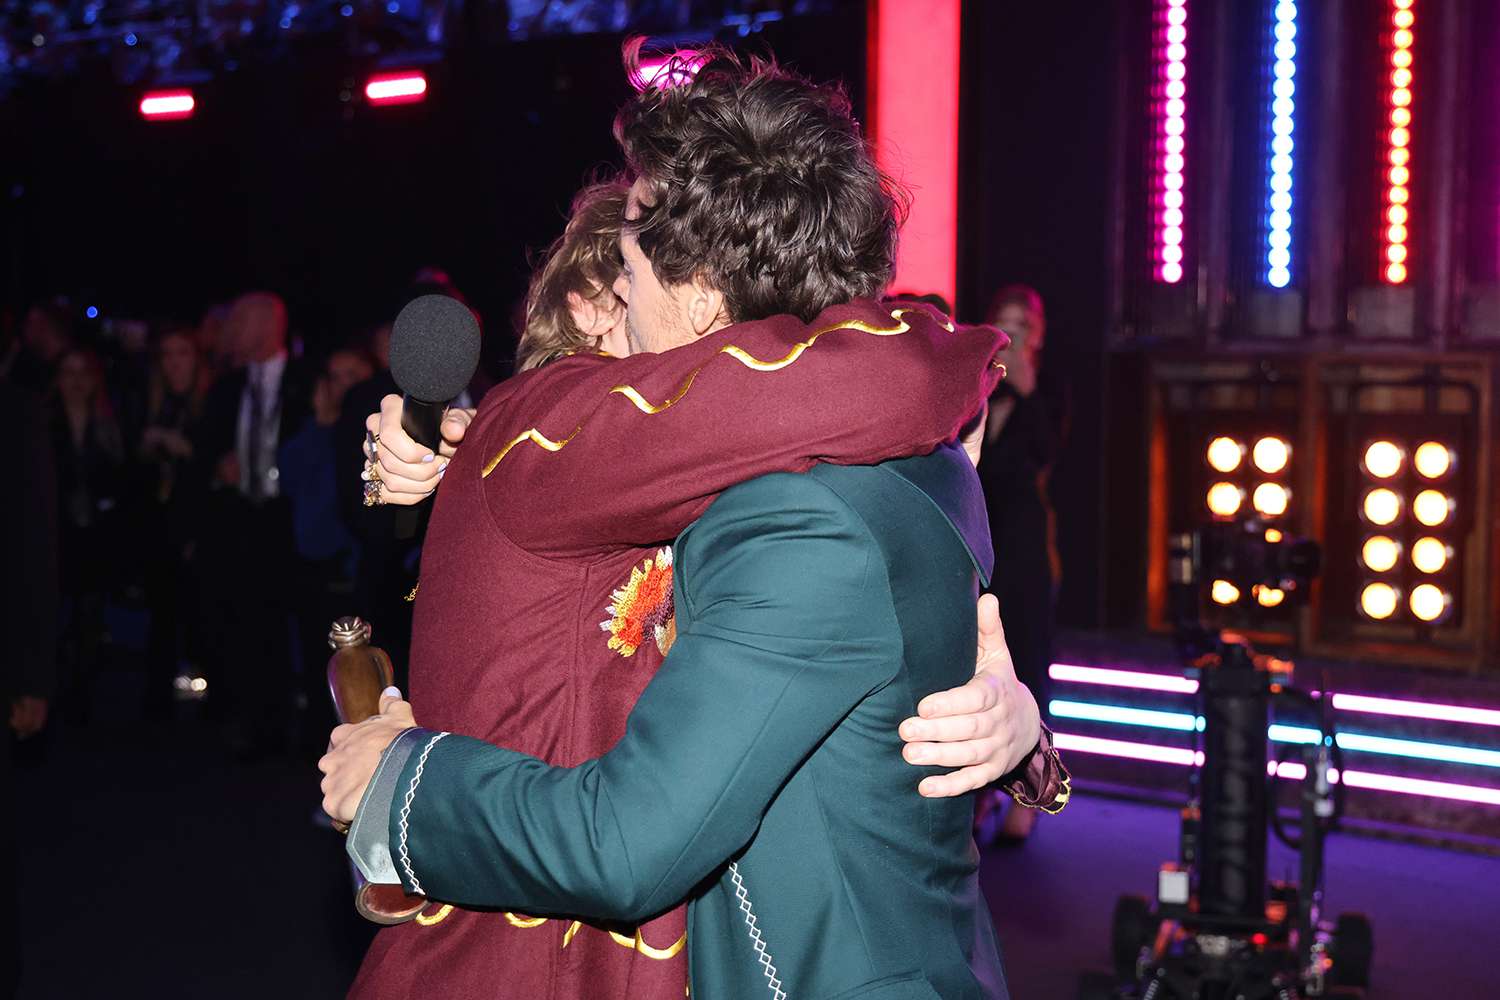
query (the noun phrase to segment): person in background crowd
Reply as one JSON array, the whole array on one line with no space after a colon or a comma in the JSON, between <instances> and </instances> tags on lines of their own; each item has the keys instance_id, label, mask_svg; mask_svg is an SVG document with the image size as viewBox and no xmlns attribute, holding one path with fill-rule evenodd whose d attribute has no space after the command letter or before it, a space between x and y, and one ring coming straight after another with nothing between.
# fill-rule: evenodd
<instances>
[{"instance_id":1,"label":"person in background crowd","mask_svg":"<svg viewBox=\"0 0 1500 1000\"><path fill-rule=\"evenodd\" d=\"M8 725L0 733L0 799L9 811L0 825L0 997L14 997L20 978L20 909L16 835L26 806L18 798L12 771L12 739L28 740L45 727L57 677L58 567L58 497L53 445L43 404L36 394L0 376L0 423L19 439L18 459L25 470L22 489L5 491L0 514L0 550L5 553L8 570L0 583L0 627L6 637L6 651L0 671L0 708Z\"/></svg>"},{"instance_id":2,"label":"person in background crowd","mask_svg":"<svg viewBox=\"0 0 1500 1000\"><path fill-rule=\"evenodd\" d=\"M301 728L304 746L321 752L326 731L334 718L324 682L323 664L327 656L327 635L331 621L349 611L358 556L358 543L339 515L335 429L345 395L351 387L372 377L375 362L362 350L347 348L333 352L313 385L312 414L299 431L281 446L278 455L282 492L291 504L294 541L299 567L296 574L300 693L298 700L304 722Z\"/></svg>"},{"instance_id":3,"label":"person in background crowd","mask_svg":"<svg viewBox=\"0 0 1500 1000\"><path fill-rule=\"evenodd\" d=\"M304 423L310 410L310 388L305 368L288 354L288 314L283 300L270 292L254 292L240 297L231 306L223 328L221 347L236 369L219 377L208 394L194 449L199 479L209 488L200 550L205 581L206 625L210 707L225 723L230 750L241 756L252 756L283 747L291 709L290 624L294 559L290 508L281 492L277 450Z\"/></svg>"},{"instance_id":4,"label":"person in background crowd","mask_svg":"<svg viewBox=\"0 0 1500 1000\"><path fill-rule=\"evenodd\" d=\"M52 386L57 367L63 356L74 344L72 311L62 298L50 301L37 303L29 309L22 324L21 335L7 364L10 378L18 385L38 393L45 393Z\"/></svg>"},{"instance_id":5,"label":"person in background crowd","mask_svg":"<svg viewBox=\"0 0 1500 1000\"><path fill-rule=\"evenodd\" d=\"M152 550L142 559L149 620L147 639L144 709L147 720L161 722L170 719L174 679L184 655L196 656L196 642L189 641L196 619L189 586L189 565L197 535L202 497L189 471L195 456L194 443L211 379L192 330L176 329L165 332L155 344L154 362L148 375L145 406L136 452L139 474L138 510L146 529L141 533Z\"/></svg>"},{"instance_id":6,"label":"person in background crowd","mask_svg":"<svg viewBox=\"0 0 1500 1000\"><path fill-rule=\"evenodd\" d=\"M194 334L198 348L200 363L211 378L235 367L224 353L223 331L229 308L224 305L212 305L205 310Z\"/></svg>"},{"instance_id":7,"label":"person in background crowd","mask_svg":"<svg viewBox=\"0 0 1500 1000\"><path fill-rule=\"evenodd\" d=\"M1067 408L1064 388L1056 379L1042 375L1041 360L1046 331L1044 304L1038 292L1024 285L1009 285L996 292L985 320L1008 333L1011 345L1000 356L1008 371L990 402L978 471L987 501L996 568L991 590L999 600L1002 621L1018 678L1030 688L1045 718L1048 703L1055 597L1058 580L1053 514L1047 495L1047 478L1064 440ZM982 843L999 837L1015 841L1026 837L1036 821L1036 810L1007 808L1001 820L998 809L1009 796L991 791L982 799L976 824Z\"/></svg>"},{"instance_id":8,"label":"person in background crowd","mask_svg":"<svg viewBox=\"0 0 1500 1000\"><path fill-rule=\"evenodd\" d=\"M102 363L93 351L76 347L61 355L53 386L51 421L53 445L58 462L63 594L65 598L64 673L70 712L82 722L90 715L91 690L104 633L105 602L118 561L113 556L118 535L113 526L123 484L124 449L120 429L109 400Z\"/></svg>"}]
</instances>

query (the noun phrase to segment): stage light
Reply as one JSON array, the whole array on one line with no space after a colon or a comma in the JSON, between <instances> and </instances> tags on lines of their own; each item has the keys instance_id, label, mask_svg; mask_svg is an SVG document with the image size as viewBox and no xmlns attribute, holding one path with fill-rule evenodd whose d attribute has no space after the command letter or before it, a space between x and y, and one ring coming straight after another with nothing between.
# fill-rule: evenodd
<instances>
[{"instance_id":1,"label":"stage light","mask_svg":"<svg viewBox=\"0 0 1500 1000\"><path fill-rule=\"evenodd\" d=\"M1262 607L1271 608L1276 607L1283 603L1286 595L1282 589L1261 585L1255 585L1254 592L1257 601Z\"/></svg>"},{"instance_id":2,"label":"stage light","mask_svg":"<svg viewBox=\"0 0 1500 1000\"><path fill-rule=\"evenodd\" d=\"M425 75L418 71L403 71L379 74L368 79L364 92L367 99L372 105L391 105L417 103L425 100L428 87Z\"/></svg>"},{"instance_id":3,"label":"stage light","mask_svg":"<svg viewBox=\"0 0 1500 1000\"><path fill-rule=\"evenodd\" d=\"M1284 0L1274 5L1271 31L1275 42L1272 48L1275 61L1271 68L1270 130L1272 138L1267 169L1268 200L1271 210L1266 217L1267 225L1265 236L1267 247L1265 279L1271 287L1284 288L1291 282L1291 212L1294 162L1293 158L1295 122L1296 29L1297 5L1293 0Z\"/></svg>"},{"instance_id":4,"label":"stage light","mask_svg":"<svg viewBox=\"0 0 1500 1000\"><path fill-rule=\"evenodd\" d=\"M1436 538L1428 536L1418 539L1412 546L1411 557L1413 565L1422 573L1435 574L1443 570L1452 555L1448 545Z\"/></svg>"},{"instance_id":5,"label":"stage light","mask_svg":"<svg viewBox=\"0 0 1500 1000\"><path fill-rule=\"evenodd\" d=\"M1203 731L1202 718L1189 713L1149 710L1129 707L1053 699L1049 703L1048 708L1050 716L1167 729L1185 732Z\"/></svg>"},{"instance_id":6,"label":"stage light","mask_svg":"<svg viewBox=\"0 0 1500 1000\"><path fill-rule=\"evenodd\" d=\"M1215 579L1211 586L1211 598L1215 603L1226 606L1236 603L1240 598L1241 592L1234 584L1229 581L1221 579Z\"/></svg>"},{"instance_id":7,"label":"stage light","mask_svg":"<svg viewBox=\"0 0 1500 1000\"><path fill-rule=\"evenodd\" d=\"M1424 583L1414 587L1410 595L1409 604L1412 614L1418 619L1427 623L1437 622L1446 615L1451 606L1451 596L1432 583Z\"/></svg>"},{"instance_id":8,"label":"stage light","mask_svg":"<svg viewBox=\"0 0 1500 1000\"><path fill-rule=\"evenodd\" d=\"M1207 459L1210 466L1217 471L1226 474L1232 472L1240 466L1244 452L1244 445L1228 437L1221 436L1213 439L1208 446Z\"/></svg>"},{"instance_id":9,"label":"stage light","mask_svg":"<svg viewBox=\"0 0 1500 1000\"><path fill-rule=\"evenodd\" d=\"M1240 509L1243 499L1243 491L1233 484L1225 482L1216 483L1209 489L1206 500L1209 509L1216 517L1225 518L1233 517Z\"/></svg>"},{"instance_id":10,"label":"stage light","mask_svg":"<svg viewBox=\"0 0 1500 1000\"><path fill-rule=\"evenodd\" d=\"M1375 525L1384 526L1392 524L1399 516L1401 509L1401 498L1391 490L1382 487L1370 491L1364 498L1363 509L1366 519Z\"/></svg>"},{"instance_id":11,"label":"stage light","mask_svg":"<svg viewBox=\"0 0 1500 1000\"><path fill-rule=\"evenodd\" d=\"M1253 449L1252 456L1255 466L1263 473L1274 474L1283 470L1289 462L1291 450L1289 444L1283 439L1276 437L1263 437L1256 442Z\"/></svg>"},{"instance_id":12,"label":"stage light","mask_svg":"<svg viewBox=\"0 0 1500 1000\"><path fill-rule=\"evenodd\" d=\"M1185 255L1181 192L1185 186L1185 151L1187 31L1186 0L1157 0L1155 14L1158 24L1166 23L1152 56L1158 77L1167 81L1163 91L1153 97L1153 112L1156 119L1156 142L1155 175L1153 179L1153 234L1156 280L1173 285L1182 280ZM1175 212L1170 222L1166 215L1168 210Z\"/></svg>"},{"instance_id":13,"label":"stage light","mask_svg":"<svg viewBox=\"0 0 1500 1000\"><path fill-rule=\"evenodd\" d=\"M1390 618L1395 612L1398 602L1398 595L1394 588L1382 581L1366 585L1360 597L1361 608L1368 617L1375 620L1384 620Z\"/></svg>"},{"instance_id":14,"label":"stage light","mask_svg":"<svg viewBox=\"0 0 1500 1000\"><path fill-rule=\"evenodd\" d=\"M1376 572L1386 572L1394 568L1400 557L1400 544L1392 538L1380 534L1366 539L1361 550L1361 557L1366 567Z\"/></svg>"},{"instance_id":15,"label":"stage light","mask_svg":"<svg viewBox=\"0 0 1500 1000\"><path fill-rule=\"evenodd\" d=\"M165 120L180 120L192 117L196 106L194 96L190 90L166 90L150 92L144 95L139 104L139 111L144 118L154 121Z\"/></svg>"},{"instance_id":16,"label":"stage light","mask_svg":"<svg viewBox=\"0 0 1500 1000\"><path fill-rule=\"evenodd\" d=\"M1389 479L1398 473L1404 460L1404 451L1391 441L1380 440L1372 443L1366 449L1364 456L1364 470L1373 477L1380 479Z\"/></svg>"},{"instance_id":17,"label":"stage light","mask_svg":"<svg viewBox=\"0 0 1500 1000\"><path fill-rule=\"evenodd\" d=\"M1386 155L1392 166L1387 175L1391 185L1386 194L1387 205L1392 208L1405 205L1409 199L1411 175L1408 165L1409 154L1413 74L1412 61L1414 14L1409 5L1395 2L1392 7L1392 22L1389 89L1387 96L1390 120L1393 126L1389 134ZM1384 249L1383 277L1388 284L1401 285L1408 279L1407 229L1398 230L1393 226L1406 224L1405 212L1399 220L1392 218L1393 229L1387 230Z\"/></svg>"},{"instance_id":18,"label":"stage light","mask_svg":"<svg viewBox=\"0 0 1500 1000\"><path fill-rule=\"evenodd\" d=\"M1437 490L1428 489L1419 493L1413 501L1413 514L1420 523L1429 527L1436 527L1446 522L1455 504L1452 498Z\"/></svg>"},{"instance_id":19,"label":"stage light","mask_svg":"<svg viewBox=\"0 0 1500 1000\"><path fill-rule=\"evenodd\" d=\"M1183 694L1192 694L1198 692L1198 680L1178 675L1054 663L1049 666L1049 675L1052 679L1067 682Z\"/></svg>"},{"instance_id":20,"label":"stage light","mask_svg":"<svg viewBox=\"0 0 1500 1000\"><path fill-rule=\"evenodd\" d=\"M1266 528L1264 535L1265 541L1269 543L1280 543L1283 539L1283 532L1275 528Z\"/></svg>"},{"instance_id":21,"label":"stage light","mask_svg":"<svg viewBox=\"0 0 1500 1000\"><path fill-rule=\"evenodd\" d=\"M86 317L90 319L94 319L98 317L99 311L97 307L93 306L88 306L85 312Z\"/></svg>"},{"instance_id":22,"label":"stage light","mask_svg":"<svg viewBox=\"0 0 1500 1000\"><path fill-rule=\"evenodd\" d=\"M1334 693L1332 697L1333 708L1339 711L1383 715L1487 726L1500 727L1500 710L1468 706L1460 706L1354 694Z\"/></svg>"},{"instance_id":23,"label":"stage light","mask_svg":"<svg viewBox=\"0 0 1500 1000\"><path fill-rule=\"evenodd\" d=\"M1429 479L1438 479L1447 474L1453 465L1453 452L1447 446L1435 441L1429 441L1419 445L1414 454L1414 466L1420 475Z\"/></svg>"},{"instance_id":24,"label":"stage light","mask_svg":"<svg viewBox=\"0 0 1500 1000\"><path fill-rule=\"evenodd\" d=\"M1259 513L1266 517L1276 517L1285 514L1289 503L1289 492L1279 484L1271 483L1264 483L1257 486L1252 496L1252 504Z\"/></svg>"},{"instance_id":25,"label":"stage light","mask_svg":"<svg viewBox=\"0 0 1500 1000\"><path fill-rule=\"evenodd\" d=\"M1065 733L1054 733L1053 745L1058 750L1088 753L1185 766L1201 766L1202 752L1183 747L1168 747Z\"/></svg>"},{"instance_id":26,"label":"stage light","mask_svg":"<svg viewBox=\"0 0 1500 1000\"><path fill-rule=\"evenodd\" d=\"M1489 749L1393 738L1376 735L1340 732L1336 736L1337 745L1344 750L1487 767L1500 767L1500 751ZM1274 742L1308 745L1316 745L1322 741L1323 733L1316 728L1275 724L1268 727L1268 738Z\"/></svg>"}]
</instances>

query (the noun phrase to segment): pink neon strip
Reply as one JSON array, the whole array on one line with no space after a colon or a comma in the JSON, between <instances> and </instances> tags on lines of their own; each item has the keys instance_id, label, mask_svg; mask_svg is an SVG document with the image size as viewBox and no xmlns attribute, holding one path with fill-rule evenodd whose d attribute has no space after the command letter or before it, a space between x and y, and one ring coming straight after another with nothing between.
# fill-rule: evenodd
<instances>
[{"instance_id":1,"label":"pink neon strip","mask_svg":"<svg viewBox=\"0 0 1500 1000\"><path fill-rule=\"evenodd\" d=\"M1202 753L1189 748L1160 746L1071 734L1054 733L1054 746L1060 750L1069 750L1186 766L1202 765Z\"/></svg>"},{"instance_id":2,"label":"pink neon strip","mask_svg":"<svg viewBox=\"0 0 1500 1000\"><path fill-rule=\"evenodd\" d=\"M1049 668L1050 678L1064 681L1186 694L1197 693L1199 681L1175 675L1161 674L1061 664L1052 664Z\"/></svg>"},{"instance_id":3,"label":"pink neon strip","mask_svg":"<svg viewBox=\"0 0 1500 1000\"><path fill-rule=\"evenodd\" d=\"M1496 805L1500 805L1500 789L1369 772L1347 771L1341 774L1334 768L1329 775L1335 783L1341 781L1352 787ZM1061 733L1054 733L1054 744L1057 749L1165 763L1181 766L1203 766L1203 753L1188 748L1168 747ZM1306 776L1305 765L1295 762L1284 762L1277 768L1276 763L1268 763L1267 771L1285 779L1300 780Z\"/></svg>"},{"instance_id":4,"label":"pink neon strip","mask_svg":"<svg viewBox=\"0 0 1500 1000\"><path fill-rule=\"evenodd\" d=\"M1338 710L1494 726L1500 726L1500 710L1468 707L1357 695L1335 693L1333 697L1333 706Z\"/></svg>"},{"instance_id":5,"label":"pink neon strip","mask_svg":"<svg viewBox=\"0 0 1500 1000\"><path fill-rule=\"evenodd\" d=\"M1500 789L1369 772L1347 771L1341 775L1336 769L1330 769L1330 778L1335 783L1342 781L1349 787L1386 791L1495 805L1500 805ZM1278 765L1268 763L1268 774L1274 770L1278 777L1291 780L1302 780L1306 775L1305 765L1294 762L1285 762Z\"/></svg>"}]
</instances>

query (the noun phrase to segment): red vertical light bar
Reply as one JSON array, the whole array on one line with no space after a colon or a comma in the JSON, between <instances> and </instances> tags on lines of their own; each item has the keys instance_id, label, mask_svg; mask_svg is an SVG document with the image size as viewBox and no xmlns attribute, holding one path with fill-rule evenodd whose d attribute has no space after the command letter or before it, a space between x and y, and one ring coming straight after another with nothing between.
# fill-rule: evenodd
<instances>
[{"instance_id":1,"label":"red vertical light bar","mask_svg":"<svg viewBox=\"0 0 1500 1000\"><path fill-rule=\"evenodd\" d=\"M1187 61L1187 0L1156 0L1154 9L1152 62L1154 74L1151 96L1155 130L1152 153L1152 204L1153 276L1158 281L1174 284L1182 280L1184 273Z\"/></svg>"},{"instance_id":2,"label":"red vertical light bar","mask_svg":"<svg viewBox=\"0 0 1500 1000\"><path fill-rule=\"evenodd\" d=\"M910 215L901 235L896 278L902 288L922 293L939 293L951 302L955 295L957 257L960 0L869 0L871 101L868 115L878 163L885 172L910 187L913 197Z\"/></svg>"},{"instance_id":3,"label":"red vertical light bar","mask_svg":"<svg viewBox=\"0 0 1500 1000\"><path fill-rule=\"evenodd\" d=\"M1390 73L1387 94L1389 131L1387 135L1385 171L1385 210L1382 267L1383 279L1390 284L1403 284L1407 279L1410 184L1414 23L1414 0L1390 0Z\"/></svg>"}]
</instances>

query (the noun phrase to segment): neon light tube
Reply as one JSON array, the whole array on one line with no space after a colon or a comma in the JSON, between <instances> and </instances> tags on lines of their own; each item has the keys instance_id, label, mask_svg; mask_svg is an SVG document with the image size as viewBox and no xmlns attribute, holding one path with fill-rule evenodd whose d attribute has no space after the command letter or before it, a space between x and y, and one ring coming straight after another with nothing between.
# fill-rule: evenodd
<instances>
[{"instance_id":1,"label":"neon light tube","mask_svg":"<svg viewBox=\"0 0 1500 1000\"><path fill-rule=\"evenodd\" d=\"M1198 681L1177 675L1164 674L1062 664L1052 664L1049 668L1049 676L1055 680L1185 694L1195 694L1198 689Z\"/></svg>"},{"instance_id":2,"label":"neon light tube","mask_svg":"<svg viewBox=\"0 0 1500 1000\"><path fill-rule=\"evenodd\" d=\"M1422 702L1360 695L1335 693L1332 697L1334 708L1341 711L1369 713L1481 725L1500 726L1500 710Z\"/></svg>"},{"instance_id":3,"label":"neon light tube","mask_svg":"<svg viewBox=\"0 0 1500 1000\"><path fill-rule=\"evenodd\" d=\"M1049 715L1056 717L1145 726L1187 732L1203 729L1203 719L1190 714L1061 700L1051 700L1048 706Z\"/></svg>"},{"instance_id":4,"label":"neon light tube","mask_svg":"<svg viewBox=\"0 0 1500 1000\"><path fill-rule=\"evenodd\" d=\"M1291 281L1291 242L1295 95L1297 6L1294 0L1278 0L1274 3L1272 30L1274 63L1272 68L1269 158L1267 164L1266 263L1265 280L1274 288L1285 288Z\"/></svg>"}]
</instances>

